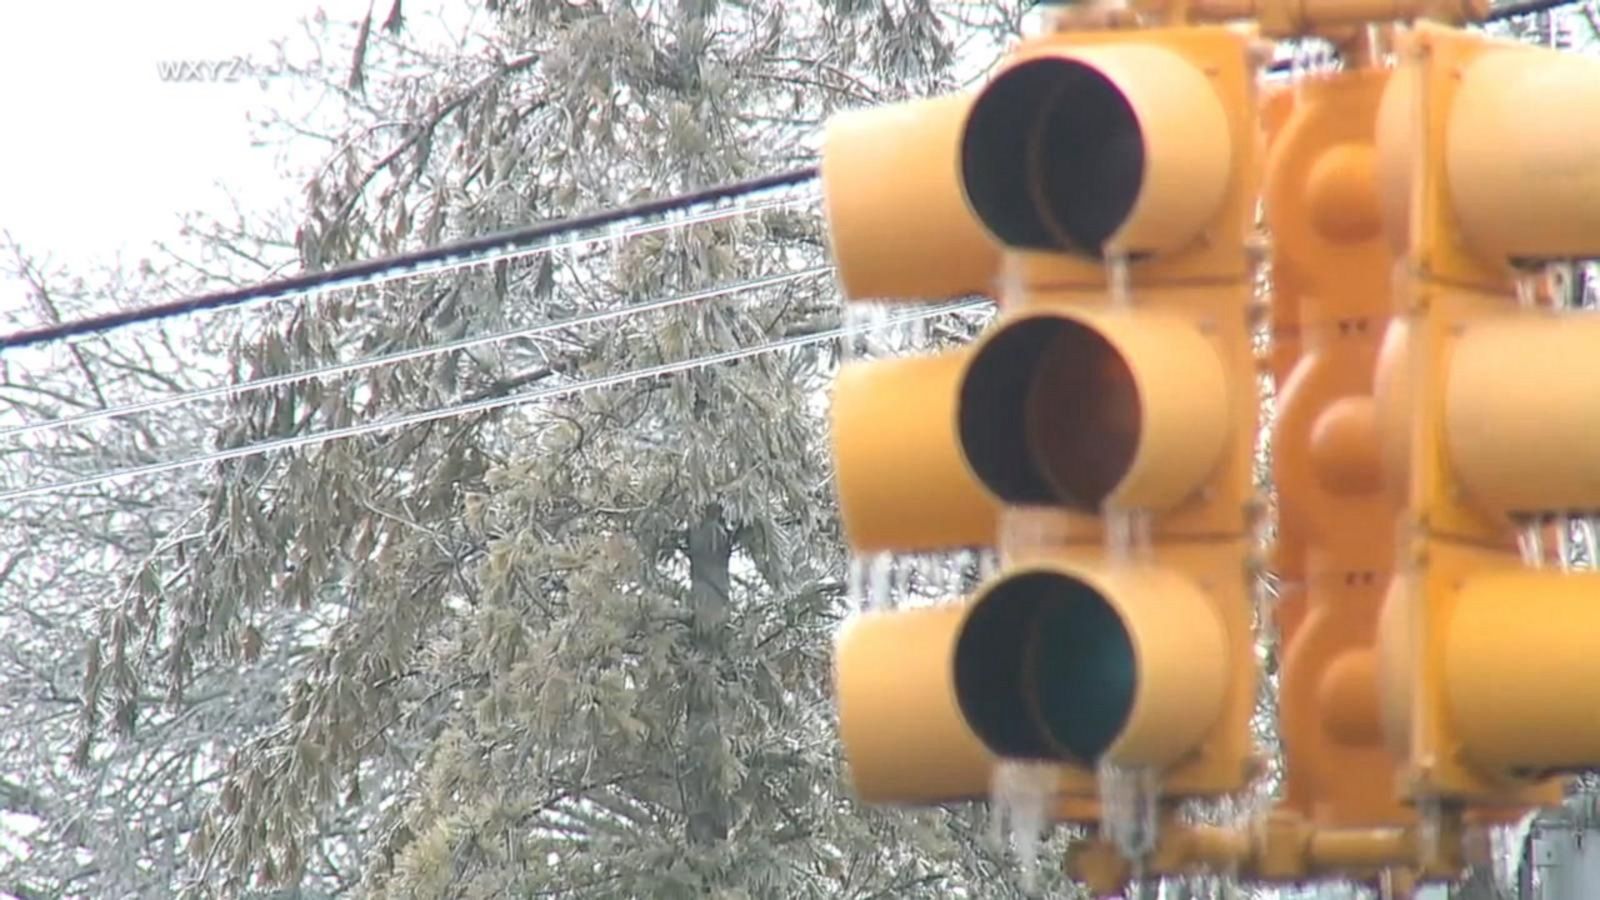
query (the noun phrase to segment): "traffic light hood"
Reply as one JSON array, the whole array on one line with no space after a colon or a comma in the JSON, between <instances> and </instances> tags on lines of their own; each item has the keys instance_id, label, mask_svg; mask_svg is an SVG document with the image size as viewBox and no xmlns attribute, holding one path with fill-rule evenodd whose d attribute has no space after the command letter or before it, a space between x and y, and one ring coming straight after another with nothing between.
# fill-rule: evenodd
<instances>
[{"instance_id":1,"label":"traffic light hood","mask_svg":"<svg viewBox=\"0 0 1600 900\"><path fill-rule=\"evenodd\" d=\"M1091 256L1152 254L1176 250L1192 241L1215 216L1229 187L1233 152L1230 124L1224 106L1206 75L1190 61L1165 47L1138 44L1063 47L1046 39L1023 50L982 89L972 104L961 137L960 170L966 198L980 221L1002 244L1019 249L1072 252Z\"/></svg>"},{"instance_id":2,"label":"traffic light hood","mask_svg":"<svg viewBox=\"0 0 1600 900\"><path fill-rule=\"evenodd\" d=\"M960 710L974 733L998 756L1061 761L1090 768L1105 760L1121 765L1165 767L1188 755L1220 720L1229 685L1229 640L1216 610L1199 588L1178 572L1144 565L1078 566L1041 560L1012 570L986 587L972 602L955 641L954 684Z\"/></svg>"},{"instance_id":3,"label":"traffic light hood","mask_svg":"<svg viewBox=\"0 0 1600 900\"><path fill-rule=\"evenodd\" d=\"M955 603L942 606L859 614L846 623L836 643L835 681L840 735L855 791L867 802L920 803L987 797L995 759L968 728L955 703L951 663L954 641L965 610Z\"/></svg>"},{"instance_id":4,"label":"traffic light hood","mask_svg":"<svg viewBox=\"0 0 1600 900\"><path fill-rule=\"evenodd\" d=\"M965 348L936 355L849 363L841 369L833 392L831 430L841 517L848 545L856 552L919 551L994 545L999 507L966 468L955 433L958 381L970 351Z\"/></svg>"},{"instance_id":5,"label":"traffic light hood","mask_svg":"<svg viewBox=\"0 0 1600 900\"><path fill-rule=\"evenodd\" d=\"M972 96L961 94L840 113L829 120L824 137L821 172L830 246L846 300L924 300L993 293L1001 251L969 210L962 195L957 166L959 139Z\"/></svg>"},{"instance_id":6,"label":"traffic light hood","mask_svg":"<svg viewBox=\"0 0 1600 900\"><path fill-rule=\"evenodd\" d=\"M1135 510L1166 510L1182 502L1218 464L1226 447L1231 419L1227 378L1218 351L1192 323L1180 316L1149 312L1137 313L1037 310L1010 317L992 330L973 349L961 382L956 425L965 459L978 480L999 500L1015 504L1056 504L1095 515L1108 507Z\"/></svg>"},{"instance_id":7,"label":"traffic light hood","mask_svg":"<svg viewBox=\"0 0 1600 900\"><path fill-rule=\"evenodd\" d=\"M1379 112L1378 139L1386 231L1397 252L1407 252L1409 242L1421 234L1451 235L1413 250L1430 257L1429 268L1450 281L1490 283L1509 274L1509 264L1549 260L1600 257L1600 160L1593 150L1600 142L1600 60L1420 23L1402 44L1402 56L1412 61L1395 69ZM1412 211L1420 195L1424 226L1415 232ZM1491 258L1498 268L1486 273L1478 258Z\"/></svg>"}]
</instances>

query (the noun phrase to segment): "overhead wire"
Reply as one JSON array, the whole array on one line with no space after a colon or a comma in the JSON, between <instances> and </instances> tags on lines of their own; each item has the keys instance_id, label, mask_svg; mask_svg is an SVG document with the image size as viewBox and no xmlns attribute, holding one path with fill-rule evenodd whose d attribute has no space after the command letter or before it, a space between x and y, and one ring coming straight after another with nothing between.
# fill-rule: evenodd
<instances>
[{"instance_id":1,"label":"overhead wire","mask_svg":"<svg viewBox=\"0 0 1600 900\"><path fill-rule=\"evenodd\" d=\"M1522 0L1524 1L1494 6L1484 20L1485 23L1497 22L1509 19L1551 11L1558 8L1574 5L1585 5L1592 0Z\"/></svg>"},{"instance_id":2,"label":"overhead wire","mask_svg":"<svg viewBox=\"0 0 1600 900\"><path fill-rule=\"evenodd\" d=\"M800 186L817 179L818 167L810 166L651 201L515 228L454 242L221 291L207 293L135 309L97 315L0 335L0 351L103 333L136 324L300 296L322 291L375 284L541 251L553 238L659 215L665 215L754 194Z\"/></svg>"},{"instance_id":3,"label":"overhead wire","mask_svg":"<svg viewBox=\"0 0 1600 900\"><path fill-rule=\"evenodd\" d=\"M305 381L354 374L376 368L519 339L530 338L568 328L581 327L789 283L835 271L832 265L819 266L725 284L642 302L485 334L304 370L261 377L238 383L218 385L43 421L0 428L0 439L13 439L107 420L157 411L196 402L251 393Z\"/></svg>"},{"instance_id":4,"label":"overhead wire","mask_svg":"<svg viewBox=\"0 0 1600 900\"><path fill-rule=\"evenodd\" d=\"M1517 2L1491 6L1490 10L1482 21L1466 23L1470 25L1484 25L1551 11L1563 7L1588 4L1595 0L1522 0ZM1282 74L1292 72L1294 67L1294 59L1282 59L1268 65L1267 71L1272 74Z\"/></svg>"},{"instance_id":5,"label":"overhead wire","mask_svg":"<svg viewBox=\"0 0 1600 900\"><path fill-rule=\"evenodd\" d=\"M192 467L325 443L454 417L542 401L744 359L758 355L817 344L850 335L859 329L848 324L825 330L603 376L598 376L571 383L440 407L358 424L268 440L211 452L38 485L0 491L0 502L16 501ZM873 324L882 327L929 319L951 313L988 306L992 302L985 297L916 307L909 312L893 312Z\"/></svg>"}]
</instances>

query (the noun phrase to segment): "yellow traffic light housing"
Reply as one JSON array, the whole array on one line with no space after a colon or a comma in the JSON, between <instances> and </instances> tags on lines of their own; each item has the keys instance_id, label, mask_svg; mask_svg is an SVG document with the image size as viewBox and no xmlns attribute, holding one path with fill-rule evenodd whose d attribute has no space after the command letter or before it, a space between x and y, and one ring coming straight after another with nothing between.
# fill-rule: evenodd
<instances>
[{"instance_id":1,"label":"yellow traffic light housing","mask_svg":"<svg viewBox=\"0 0 1600 900\"><path fill-rule=\"evenodd\" d=\"M1073 299L1042 292L1029 295L1030 308L1004 321L979 342L970 355L960 391L957 426L962 451L976 477L996 497L1009 504L1058 506L1089 516L1106 510L1169 510L1189 498L1221 462L1233 423L1228 372L1214 342L1194 326L1193 315L1078 311L1050 307Z\"/></svg>"},{"instance_id":2,"label":"yellow traffic light housing","mask_svg":"<svg viewBox=\"0 0 1600 900\"><path fill-rule=\"evenodd\" d=\"M1391 68L1367 23L1482 15L1481 2L1331 0L1316 7L1252 0L1143 4L1094 30L1026 39L977 92L838 117L830 126L822 166L831 238L847 298L912 301L983 292L999 302L1001 317L973 346L928 357L850 364L835 395L834 432L845 533L856 551L923 551L972 546L997 548L1003 568L967 598L942 608L863 615L840 638L838 676L842 733L861 795L885 803L981 796L1002 760L1035 760L1059 769L1056 816L1082 819L1099 796L1110 843L1167 871L1188 863L1240 865L1269 880L1328 871L1434 878L1458 868L1463 824L1500 821L1552 796L1551 773L1600 763L1600 729L1579 692L1555 688L1600 674L1585 648L1600 631L1600 575L1532 570L1517 554L1519 530L1557 514L1600 509L1600 463L1570 448L1600 429L1599 368L1584 352L1600 327L1569 312L1530 308L1525 272L1540 261L1600 256L1599 63L1421 24L1395 30L1400 63ZM1280 514L1274 560L1285 593L1280 701L1287 767L1286 803L1247 832L1176 827L1164 842L1115 826L1129 770L1141 773L1140 805L1171 824L1174 799L1234 793L1250 780L1255 682L1252 539L1261 509L1252 474L1259 417L1253 335L1258 198L1273 231L1276 345L1262 365L1279 380L1272 451ZM1262 53L1250 29L1191 24L1259 12L1271 34L1336 33L1352 65L1262 99L1255 90ZM1118 869L1091 850L1082 855L1109 882Z\"/></svg>"},{"instance_id":3,"label":"yellow traffic light housing","mask_svg":"<svg viewBox=\"0 0 1600 900\"><path fill-rule=\"evenodd\" d=\"M1258 401L1250 336L1257 125L1249 35L1217 27L1048 36L1022 47L974 97L962 146L962 183L975 216L1008 251L1006 313L970 351L959 393L956 431L971 474L1006 508L1000 536L1004 570L974 597L956 646L956 686L960 708L980 739L998 756L1054 761L1066 765L1065 791L1092 791L1097 770L1142 770L1163 798L1220 795L1243 787L1254 770L1249 724L1255 686L1247 543L1257 507L1251 476Z\"/></svg>"},{"instance_id":4,"label":"yellow traffic light housing","mask_svg":"<svg viewBox=\"0 0 1600 900\"><path fill-rule=\"evenodd\" d=\"M1600 61L1419 25L1400 46L1401 61L1380 112L1380 161L1388 187L1391 242L1406 258L1399 318L1391 328L1378 366L1386 475L1401 505L1400 566L1384 608L1382 652L1386 729L1406 761L1406 793L1419 804L1508 809L1559 799L1559 786L1547 777L1600 764L1600 731L1584 692L1600 622L1600 574L1535 570L1518 555L1519 532L1547 517L1600 508L1600 468L1582 448L1600 428L1600 406L1582 386L1600 377L1590 346L1600 333L1591 315L1544 303L1529 276L1546 262L1600 255L1600 131L1591 110L1600 94Z\"/></svg>"},{"instance_id":5,"label":"yellow traffic light housing","mask_svg":"<svg viewBox=\"0 0 1600 900\"><path fill-rule=\"evenodd\" d=\"M1257 128L1250 35L1236 28L1207 27L1043 36L1022 44L977 93L837 118L829 129L822 168L832 242L847 298L933 299L986 290L1007 313L971 348L921 358L847 364L835 392L833 425L845 535L856 551L921 551L975 545L996 546L1006 568L962 605L863 616L839 640L837 679L845 747L862 796L892 803L973 795L1002 758L1059 763L1063 798L1093 799L1100 766L1149 770L1164 797L1223 794L1245 785L1252 771L1251 715L1255 689L1247 543L1256 510L1251 469L1258 400L1250 335ZM1057 816L1082 818L1094 808L1062 802ZM898 767L887 747L918 744Z\"/></svg>"},{"instance_id":6,"label":"yellow traffic light housing","mask_svg":"<svg viewBox=\"0 0 1600 900\"><path fill-rule=\"evenodd\" d=\"M829 120L824 136L821 171L830 245L846 300L927 300L992 292L998 272L1000 249L968 209L957 176L960 135L971 101L963 94L842 113Z\"/></svg>"},{"instance_id":7,"label":"yellow traffic light housing","mask_svg":"<svg viewBox=\"0 0 1600 900\"><path fill-rule=\"evenodd\" d=\"M1308 77L1296 87L1294 107L1272 142L1264 188L1267 222L1273 236L1274 318L1296 352L1292 366L1276 365L1279 380L1272 442L1273 474L1278 493L1277 570L1286 601L1280 613L1279 722L1285 757L1285 804L1315 826L1341 828L1407 825L1415 816L1396 795L1396 768L1381 731L1376 658L1378 618L1393 564L1392 511L1382 487L1373 373L1390 308L1393 258L1383 233L1375 141L1377 112L1390 72L1372 68Z\"/></svg>"}]
</instances>

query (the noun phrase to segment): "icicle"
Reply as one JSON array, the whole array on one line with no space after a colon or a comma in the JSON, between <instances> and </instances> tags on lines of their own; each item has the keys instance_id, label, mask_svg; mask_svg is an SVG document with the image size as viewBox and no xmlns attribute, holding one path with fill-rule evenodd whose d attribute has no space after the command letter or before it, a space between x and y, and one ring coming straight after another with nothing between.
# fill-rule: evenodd
<instances>
[{"instance_id":1,"label":"icicle","mask_svg":"<svg viewBox=\"0 0 1600 900\"><path fill-rule=\"evenodd\" d=\"M1036 888L1038 852L1058 783L1058 771L1054 765L1010 760L1003 760L995 766L991 782L991 835L998 845L1008 836L1011 848L1017 859L1024 889L1031 894Z\"/></svg>"},{"instance_id":2,"label":"icicle","mask_svg":"<svg viewBox=\"0 0 1600 900\"><path fill-rule=\"evenodd\" d=\"M1152 551L1149 514L1140 510L1127 510L1108 507L1103 510L1105 526L1105 547L1108 563L1115 565L1127 564L1148 557Z\"/></svg>"},{"instance_id":3,"label":"icicle","mask_svg":"<svg viewBox=\"0 0 1600 900\"><path fill-rule=\"evenodd\" d=\"M1578 284L1575 265L1571 260L1548 264L1545 269L1548 295L1551 299L1551 305L1558 309L1577 309L1583 305L1583 298L1577 290Z\"/></svg>"},{"instance_id":4,"label":"icicle","mask_svg":"<svg viewBox=\"0 0 1600 900\"><path fill-rule=\"evenodd\" d=\"M891 595L891 606L909 603L912 598L915 557L911 555L896 555L891 558L889 579Z\"/></svg>"},{"instance_id":5,"label":"icicle","mask_svg":"<svg viewBox=\"0 0 1600 900\"><path fill-rule=\"evenodd\" d=\"M927 319L911 319L907 324L909 350L919 351L927 347L928 339Z\"/></svg>"},{"instance_id":6,"label":"icicle","mask_svg":"<svg viewBox=\"0 0 1600 900\"><path fill-rule=\"evenodd\" d=\"M988 581L998 573L1000 566L999 555L994 549L983 549L979 555L978 571L980 581Z\"/></svg>"},{"instance_id":7,"label":"icicle","mask_svg":"<svg viewBox=\"0 0 1600 900\"><path fill-rule=\"evenodd\" d=\"M1124 310L1131 308L1131 275L1128 254L1120 253L1107 254L1106 261L1109 297L1113 309Z\"/></svg>"},{"instance_id":8,"label":"icicle","mask_svg":"<svg viewBox=\"0 0 1600 900\"><path fill-rule=\"evenodd\" d=\"M1516 876L1520 854L1517 839L1518 826L1507 826L1501 825L1490 828L1489 852L1491 856L1490 865L1496 888L1502 890L1513 887L1516 883Z\"/></svg>"},{"instance_id":9,"label":"icicle","mask_svg":"<svg viewBox=\"0 0 1600 900\"><path fill-rule=\"evenodd\" d=\"M842 312L842 324L845 334L843 343L843 355L846 360L871 358L868 343L871 325L871 310L868 305L857 303L846 303Z\"/></svg>"},{"instance_id":10,"label":"icicle","mask_svg":"<svg viewBox=\"0 0 1600 900\"><path fill-rule=\"evenodd\" d=\"M947 558L932 554L919 556L917 566L917 576L923 590L930 598L943 599L949 592L949 562Z\"/></svg>"},{"instance_id":11,"label":"icicle","mask_svg":"<svg viewBox=\"0 0 1600 900\"><path fill-rule=\"evenodd\" d=\"M1101 826L1103 835L1115 846L1124 858L1137 862L1153 851L1157 838L1157 805L1159 785L1155 771L1147 767L1125 768L1106 762L1098 767L1097 776L1101 801Z\"/></svg>"},{"instance_id":12,"label":"icicle","mask_svg":"<svg viewBox=\"0 0 1600 900\"><path fill-rule=\"evenodd\" d=\"M858 556L852 556L847 569L846 594L846 601L847 611L852 615L863 611L866 606L866 574L869 562Z\"/></svg>"},{"instance_id":13,"label":"icicle","mask_svg":"<svg viewBox=\"0 0 1600 900\"><path fill-rule=\"evenodd\" d=\"M894 565L894 553L880 553L873 558L869 567L866 606L867 610L893 609L890 580Z\"/></svg>"},{"instance_id":14,"label":"icicle","mask_svg":"<svg viewBox=\"0 0 1600 900\"><path fill-rule=\"evenodd\" d=\"M1543 520L1539 515L1523 519L1519 524L1518 545L1523 564L1531 568L1542 568L1544 563Z\"/></svg>"},{"instance_id":15,"label":"icicle","mask_svg":"<svg viewBox=\"0 0 1600 900\"><path fill-rule=\"evenodd\" d=\"M1029 507L1008 507L1003 510L998 524L997 549L1001 562L1008 564L1019 558L1028 556L1031 551L1058 542L1060 537L1053 529L1053 510Z\"/></svg>"},{"instance_id":16,"label":"icicle","mask_svg":"<svg viewBox=\"0 0 1600 900\"><path fill-rule=\"evenodd\" d=\"M977 553L971 549L962 549L956 553L952 574L953 592L964 596L975 588L978 580L977 576L978 560Z\"/></svg>"},{"instance_id":17,"label":"icicle","mask_svg":"<svg viewBox=\"0 0 1600 900\"><path fill-rule=\"evenodd\" d=\"M1597 563L1597 553L1600 553L1600 530L1596 529L1595 517L1585 514L1574 517L1573 523L1580 560L1579 567L1593 570L1600 567Z\"/></svg>"},{"instance_id":18,"label":"icicle","mask_svg":"<svg viewBox=\"0 0 1600 900\"><path fill-rule=\"evenodd\" d=\"M1526 309L1536 308L1539 304L1540 284L1540 273L1519 272L1514 278L1514 286L1519 305Z\"/></svg>"},{"instance_id":19,"label":"icicle","mask_svg":"<svg viewBox=\"0 0 1600 900\"><path fill-rule=\"evenodd\" d=\"M1026 299L1026 293L1021 260L1014 254L1007 254L1002 264L999 276L998 302L1002 308L1009 308L1021 304Z\"/></svg>"},{"instance_id":20,"label":"icicle","mask_svg":"<svg viewBox=\"0 0 1600 900\"><path fill-rule=\"evenodd\" d=\"M892 352L891 330L894 326L888 304L872 304L870 308L871 316L869 330L869 340L870 354L875 357L883 356Z\"/></svg>"},{"instance_id":21,"label":"icicle","mask_svg":"<svg viewBox=\"0 0 1600 900\"><path fill-rule=\"evenodd\" d=\"M1440 853L1443 830L1443 814L1439 799L1431 797L1425 797L1418 801L1418 850L1419 862L1423 868L1432 868L1440 862Z\"/></svg>"}]
</instances>

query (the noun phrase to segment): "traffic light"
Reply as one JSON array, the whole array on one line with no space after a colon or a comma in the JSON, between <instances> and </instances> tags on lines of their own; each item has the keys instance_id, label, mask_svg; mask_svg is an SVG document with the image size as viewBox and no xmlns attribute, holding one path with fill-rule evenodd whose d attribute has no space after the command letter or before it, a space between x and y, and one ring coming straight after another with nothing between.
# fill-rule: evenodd
<instances>
[{"instance_id":1,"label":"traffic light","mask_svg":"<svg viewBox=\"0 0 1600 900\"><path fill-rule=\"evenodd\" d=\"M1600 120L1600 62L1419 24L1399 47L1400 61L1380 110L1379 143L1390 239L1405 262L1398 317L1383 345L1378 376L1385 473L1400 511L1399 567L1383 611L1381 662L1386 728L1406 762L1404 790L1415 803L1448 810L1489 806L1504 810L1559 798L1552 776L1600 764L1596 645L1600 638L1600 574L1544 570L1524 563L1517 550L1518 532L1546 518L1600 509L1600 459L1588 447L1599 430L1600 319L1540 300L1533 288L1542 267L1576 257L1600 257Z\"/></svg>"},{"instance_id":2,"label":"traffic light","mask_svg":"<svg viewBox=\"0 0 1600 900\"><path fill-rule=\"evenodd\" d=\"M1288 324L1275 335L1297 350L1292 366L1275 364L1278 382L1272 444L1279 513L1274 562L1287 600L1280 602L1279 722L1285 762L1285 804L1316 826L1339 828L1406 825L1416 818L1394 789L1396 766L1381 732L1376 674L1377 621L1393 564L1393 514L1382 489L1373 381L1378 351L1390 311L1393 256L1383 233L1375 145L1376 114L1390 73L1379 67L1304 77L1296 87L1292 112L1274 138L1266 164L1264 196L1272 243L1274 321Z\"/></svg>"},{"instance_id":3,"label":"traffic light","mask_svg":"<svg viewBox=\"0 0 1600 900\"><path fill-rule=\"evenodd\" d=\"M978 91L839 116L829 126L822 169L831 240L846 298L917 302L981 292L997 302L1000 317L971 345L926 356L847 364L834 394L833 432L844 533L857 553L996 548L1002 568L969 594L937 607L861 614L840 635L836 674L845 753L861 796L875 802L920 803L984 796L1003 760L1030 760L1058 772L1052 815L1103 825L1070 865L1101 887L1127 878L1129 856L1164 874L1209 865L1281 882L1330 872L1411 880L1448 877L1460 868L1463 827L1505 821L1557 795L1559 773L1600 765L1600 717L1593 717L1600 574L1541 569L1519 554L1519 540L1567 515L1600 510L1600 459L1580 449L1600 428L1599 318L1541 300L1541 268L1600 253L1600 63L1420 23L1380 33L1355 26L1401 19L1481 16L1481 1L1306 5L1265 0L1208 0L1169 8L1147 3L1094 29L1024 40ZM1238 792L1253 775L1255 530L1263 509L1252 478L1259 409L1254 346L1258 199L1271 231L1274 346L1259 363L1278 383L1271 446L1279 515L1271 559L1282 588L1279 705L1287 781L1283 804L1245 829L1180 823L1175 800ZM1175 23L1253 15L1273 37L1334 28L1345 38L1345 71L1302 75L1292 89L1257 97L1254 30Z\"/></svg>"},{"instance_id":4,"label":"traffic light","mask_svg":"<svg viewBox=\"0 0 1600 900\"><path fill-rule=\"evenodd\" d=\"M980 795L998 760L1019 759L1060 766L1058 818L1093 817L1098 771L1145 772L1160 798L1222 794L1242 788L1254 770L1250 722L1255 690L1248 546L1257 511L1251 469L1258 405L1250 334L1258 129L1250 35L1240 29L1199 27L1042 36L1022 43L977 93L842 117L830 126L822 167L832 243L847 296L934 299L980 290L998 299L1005 314L972 346L931 356L847 365L835 392L832 427L847 540L857 551L924 550L979 544L998 547L1005 568L968 599L938 608L864 614L841 633L836 668L842 738L859 792L880 802L924 802Z\"/></svg>"},{"instance_id":5,"label":"traffic light","mask_svg":"<svg viewBox=\"0 0 1600 900\"><path fill-rule=\"evenodd\" d=\"M1258 124L1250 36L1240 30L1195 27L1049 36L1021 47L974 100L963 144L962 173L969 201L978 218L1013 255L1016 284L1005 315L972 349L962 383L957 422L964 457L977 479L1024 524L1003 529L1005 569L973 598L955 649L959 707L978 735L997 755L1058 761L1087 776L1106 766L1151 772L1162 798L1238 791L1248 780L1254 753L1249 727L1255 686L1247 544L1258 508L1250 475L1258 408L1250 329ZM1049 526L1029 535L1028 516Z\"/></svg>"}]
</instances>

